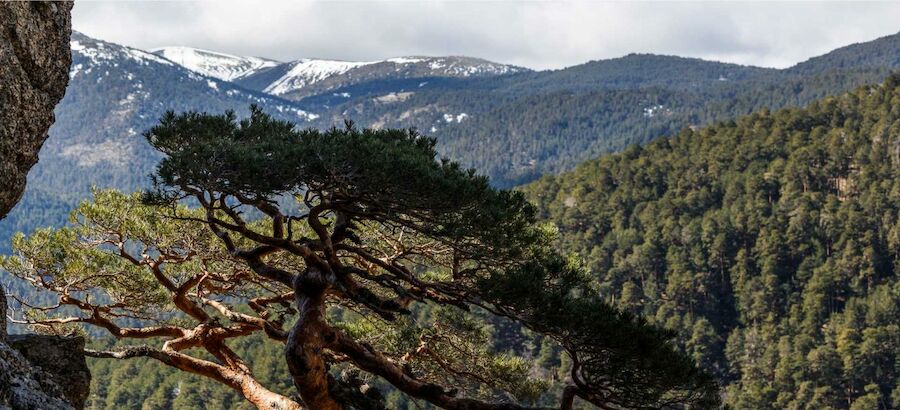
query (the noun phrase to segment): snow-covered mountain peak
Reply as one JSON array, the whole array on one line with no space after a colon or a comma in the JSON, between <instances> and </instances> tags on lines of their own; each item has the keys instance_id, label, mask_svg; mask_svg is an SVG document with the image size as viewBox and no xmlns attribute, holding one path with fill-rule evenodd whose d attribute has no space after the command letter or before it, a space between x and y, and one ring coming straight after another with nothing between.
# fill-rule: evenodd
<instances>
[{"instance_id":1,"label":"snow-covered mountain peak","mask_svg":"<svg viewBox=\"0 0 900 410\"><path fill-rule=\"evenodd\" d=\"M371 64L374 62L354 62L335 60L307 59L302 59L289 63L290 67L285 74L269 85L262 91L276 95L281 95L291 91L297 90L328 78L332 76L345 73L355 68Z\"/></svg>"},{"instance_id":2,"label":"snow-covered mountain peak","mask_svg":"<svg viewBox=\"0 0 900 410\"><path fill-rule=\"evenodd\" d=\"M157 48L150 51L186 68L197 73L227 81L231 81L251 74L266 68L273 67L282 63L273 60L255 57L246 57L188 47L175 46Z\"/></svg>"},{"instance_id":3,"label":"snow-covered mountain peak","mask_svg":"<svg viewBox=\"0 0 900 410\"><path fill-rule=\"evenodd\" d=\"M346 61L330 59L306 58L285 62L255 57L238 56L220 52L180 46L151 49L153 54L195 73L234 83L244 88L254 90L292 100L297 100L345 86L369 81L433 77L472 77L510 74L530 70L523 68L475 58L451 56L440 57L404 56L372 61Z\"/></svg>"},{"instance_id":4,"label":"snow-covered mountain peak","mask_svg":"<svg viewBox=\"0 0 900 410\"><path fill-rule=\"evenodd\" d=\"M121 61L130 60L139 64L145 65L152 64L160 64L174 66L173 63L154 54L137 49L106 42L101 40L94 39L77 32L73 32L70 42L70 48L74 57L83 57L85 62L77 64L74 61L70 71L70 77L74 76L86 63L90 65L114 65Z\"/></svg>"},{"instance_id":5,"label":"snow-covered mountain peak","mask_svg":"<svg viewBox=\"0 0 900 410\"><path fill-rule=\"evenodd\" d=\"M382 60L358 62L317 59L303 59L287 63L277 78L271 78L262 89L264 92L289 98L297 98L356 82L388 78L443 77L466 77L500 75L528 71L524 68L467 57L438 57L404 56Z\"/></svg>"},{"instance_id":6,"label":"snow-covered mountain peak","mask_svg":"<svg viewBox=\"0 0 900 410\"><path fill-rule=\"evenodd\" d=\"M92 38L78 32L72 32L70 43L73 61L70 70L70 87L83 90L100 87L103 95L109 97L108 106L97 110L112 113L121 118L130 118L137 115L141 122L149 118L158 118L164 109L173 109L180 104L180 110L197 109L240 109L255 104L277 113L279 117L310 122L319 116L301 108L292 102L257 91L244 88L233 83L186 67L181 62L191 60L174 61L158 53L153 53ZM263 64L275 65L279 63L256 58ZM202 55L185 50L186 55Z\"/></svg>"}]
</instances>

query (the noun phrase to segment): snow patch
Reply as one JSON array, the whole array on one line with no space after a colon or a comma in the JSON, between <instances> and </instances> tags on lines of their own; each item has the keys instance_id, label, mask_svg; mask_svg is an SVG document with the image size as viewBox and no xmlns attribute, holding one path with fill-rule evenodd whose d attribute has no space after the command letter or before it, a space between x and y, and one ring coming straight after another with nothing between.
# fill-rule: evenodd
<instances>
[{"instance_id":1,"label":"snow patch","mask_svg":"<svg viewBox=\"0 0 900 410\"><path fill-rule=\"evenodd\" d=\"M470 116L466 113L461 113L456 115L455 116L451 114L445 114L444 113L443 118L446 123L454 123L452 122L460 123L468 118Z\"/></svg>"},{"instance_id":2,"label":"snow patch","mask_svg":"<svg viewBox=\"0 0 900 410\"><path fill-rule=\"evenodd\" d=\"M664 105L654 105L647 107L643 108L643 116L646 117L650 118L654 117L664 110Z\"/></svg>"},{"instance_id":3,"label":"snow patch","mask_svg":"<svg viewBox=\"0 0 900 410\"><path fill-rule=\"evenodd\" d=\"M394 57L396 58L391 58L384 61L399 64L412 64L419 63L426 60L422 58L410 57Z\"/></svg>"},{"instance_id":4,"label":"snow patch","mask_svg":"<svg viewBox=\"0 0 900 410\"><path fill-rule=\"evenodd\" d=\"M251 74L264 68L273 67L281 63L277 61L255 57L243 57L212 51L186 47L161 47L150 51L155 54L163 57L189 70L207 76L227 81L231 81Z\"/></svg>"},{"instance_id":5,"label":"snow patch","mask_svg":"<svg viewBox=\"0 0 900 410\"><path fill-rule=\"evenodd\" d=\"M108 63L114 67L118 67L118 61L128 59L136 62L142 65L148 65L151 63L157 63L172 66L173 63L154 54L128 47L113 44L97 40L89 44L84 44L77 40L71 40L70 47L73 53L77 53L86 58L94 65Z\"/></svg>"},{"instance_id":6,"label":"snow patch","mask_svg":"<svg viewBox=\"0 0 900 410\"><path fill-rule=\"evenodd\" d=\"M78 65L73 65L69 73L69 78L72 79L82 70L83 66L82 64L76 64Z\"/></svg>"},{"instance_id":7,"label":"snow patch","mask_svg":"<svg viewBox=\"0 0 900 410\"><path fill-rule=\"evenodd\" d=\"M321 60L305 59L294 62L290 70L283 76L266 87L263 91L271 94L280 95L311 85L324 80L332 76L345 73L350 70L359 67L372 64L374 62L352 62L332 60Z\"/></svg>"},{"instance_id":8,"label":"snow patch","mask_svg":"<svg viewBox=\"0 0 900 410\"><path fill-rule=\"evenodd\" d=\"M375 101L381 103L387 103L400 102L404 101L415 93L409 92L398 92L400 93L391 92L391 93L381 96L374 98Z\"/></svg>"}]
</instances>

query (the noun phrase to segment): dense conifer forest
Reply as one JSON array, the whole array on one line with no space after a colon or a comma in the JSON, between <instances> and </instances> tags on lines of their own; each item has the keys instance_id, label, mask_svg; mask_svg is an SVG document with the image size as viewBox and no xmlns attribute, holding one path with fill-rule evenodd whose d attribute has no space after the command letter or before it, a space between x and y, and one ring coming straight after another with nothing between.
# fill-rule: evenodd
<instances>
[{"instance_id":1,"label":"dense conifer forest","mask_svg":"<svg viewBox=\"0 0 900 410\"><path fill-rule=\"evenodd\" d=\"M724 383L727 402L735 408L836 409L887 409L900 407L900 143L900 76L891 76L884 84L863 87L843 96L826 98L801 109L759 112L695 131L686 128L677 135L584 163L571 172L546 178L523 188L539 206L542 217L561 231L560 248L576 252L593 273L610 302L679 332L684 348Z\"/></svg>"}]
</instances>

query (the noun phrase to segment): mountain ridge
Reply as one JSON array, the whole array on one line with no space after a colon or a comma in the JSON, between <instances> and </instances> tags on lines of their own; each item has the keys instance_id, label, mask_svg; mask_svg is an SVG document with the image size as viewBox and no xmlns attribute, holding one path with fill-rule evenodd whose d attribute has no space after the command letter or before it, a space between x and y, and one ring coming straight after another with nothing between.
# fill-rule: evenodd
<instances>
[{"instance_id":1,"label":"mountain ridge","mask_svg":"<svg viewBox=\"0 0 900 410\"><path fill-rule=\"evenodd\" d=\"M820 56L813 57L784 69L788 71L801 73L816 70L821 70L823 65L855 66L874 67L887 65L896 66L900 65L900 55L890 51L900 49L900 32L868 41L855 43L840 47Z\"/></svg>"},{"instance_id":2,"label":"mountain ridge","mask_svg":"<svg viewBox=\"0 0 900 410\"><path fill-rule=\"evenodd\" d=\"M239 56L221 52L184 46L167 46L147 50L187 69L203 75L235 83L249 89L295 100L334 88L376 79L388 78L489 76L531 71L525 68L472 57L460 56L402 56L370 61L353 61L313 58L301 58L285 62L259 57Z\"/></svg>"},{"instance_id":3,"label":"mountain ridge","mask_svg":"<svg viewBox=\"0 0 900 410\"><path fill-rule=\"evenodd\" d=\"M275 66L282 63L274 60L257 57L237 56L220 52L182 46L171 46L151 49L147 51L163 57L197 73L227 81L232 81L262 69Z\"/></svg>"},{"instance_id":4,"label":"mountain ridge","mask_svg":"<svg viewBox=\"0 0 900 410\"><path fill-rule=\"evenodd\" d=\"M745 114L764 107L795 106L869 82L879 81L896 67L868 68L862 71L826 69L827 73L785 73L781 70L750 68L687 58L639 55L552 72L525 71L491 76L449 77L416 77L413 71L394 77L354 78L354 82L321 82L313 95L291 100L255 90L239 81L229 82L199 74L156 54L95 39L75 32L70 88L57 110L57 119L37 166L29 176L29 189L19 207L0 225L0 232L31 231L35 226L56 225L65 221L66 210L88 193L92 185L130 190L142 188L157 159L138 135L150 126L167 110L234 111L243 116L250 104L256 104L277 117L297 122L300 127L327 128L351 119L361 126L415 128L437 139L439 153L491 177L492 183L501 187L511 187L569 169L584 160L665 135L677 133L679 129ZM734 70L733 80L719 81L723 69ZM664 68L673 58L683 63L679 70ZM900 55L900 48L886 50Z\"/></svg>"}]
</instances>

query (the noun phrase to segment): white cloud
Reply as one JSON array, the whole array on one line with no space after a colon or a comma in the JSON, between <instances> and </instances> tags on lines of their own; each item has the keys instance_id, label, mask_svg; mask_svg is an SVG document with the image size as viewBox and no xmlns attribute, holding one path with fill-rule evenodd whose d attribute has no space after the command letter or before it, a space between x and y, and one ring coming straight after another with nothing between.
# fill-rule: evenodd
<instances>
[{"instance_id":1,"label":"white cloud","mask_svg":"<svg viewBox=\"0 0 900 410\"><path fill-rule=\"evenodd\" d=\"M95 37L140 48L185 45L244 55L254 55L284 60L308 57L354 60L369 60L408 55L466 55L535 68L560 68L592 60L615 57L634 52L680 55L745 64L784 67L841 46L896 33L899 29L900 3L795 3L543 2L369 1L347 2L75 2L73 28Z\"/></svg>"}]
</instances>

